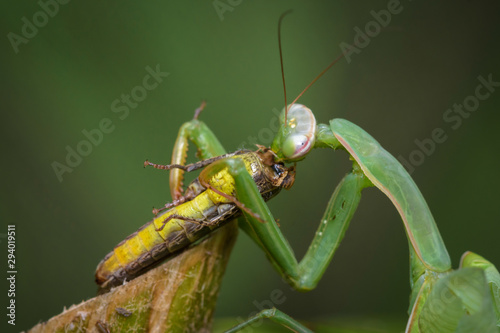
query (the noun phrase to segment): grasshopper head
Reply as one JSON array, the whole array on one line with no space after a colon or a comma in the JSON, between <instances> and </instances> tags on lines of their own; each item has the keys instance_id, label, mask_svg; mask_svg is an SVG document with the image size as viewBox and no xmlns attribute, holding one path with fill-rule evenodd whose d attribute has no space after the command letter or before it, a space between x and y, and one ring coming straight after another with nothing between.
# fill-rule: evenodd
<instances>
[{"instance_id":1,"label":"grasshopper head","mask_svg":"<svg viewBox=\"0 0 500 333\"><path fill-rule=\"evenodd\" d=\"M290 167L286 167L283 162L276 161L276 154L270 149L264 146L259 146L258 144L259 150L256 152L262 164L265 166L264 171L268 180L271 182L274 187L289 189L293 186L295 179L295 165Z\"/></svg>"},{"instance_id":2,"label":"grasshopper head","mask_svg":"<svg viewBox=\"0 0 500 333\"><path fill-rule=\"evenodd\" d=\"M293 185L295 180L295 166L287 167L282 163L273 163L272 168L278 177L274 179L273 183L276 187L285 188L286 190L290 189Z\"/></svg>"},{"instance_id":3,"label":"grasshopper head","mask_svg":"<svg viewBox=\"0 0 500 333\"><path fill-rule=\"evenodd\" d=\"M314 144L316 136L316 120L311 110L303 105L299 104L293 104L288 106L288 114L284 108L280 117L280 129L273 142L271 147L281 161L292 162L300 160L304 158L312 148Z\"/></svg>"}]
</instances>

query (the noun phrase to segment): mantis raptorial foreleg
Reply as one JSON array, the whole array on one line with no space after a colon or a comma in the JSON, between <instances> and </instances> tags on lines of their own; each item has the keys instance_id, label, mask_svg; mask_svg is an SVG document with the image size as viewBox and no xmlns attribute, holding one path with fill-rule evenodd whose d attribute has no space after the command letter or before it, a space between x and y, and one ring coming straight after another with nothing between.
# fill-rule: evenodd
<instances>
[{"instance_id":1,"label":"mantis raptorial foreleg","mask_svg":"<svg viewBox=\"0 0 500 333\"><path fill-rule=\"evenodd\" d=\"M212 131L202 122L197 119L200 113L205 108L205 102L203 102L199 108L195 110L195 115L192 120L183 124L180 129L174 147L172 155L171 164L185 165L189 145L188 141L193 142L198 149L198 152L200 159L208 159L225 154L226 152L222 145ZM183 194L182 185L184 170L176 168L170 171L170 189L172 197L175 200L180 198Z\"/></svg>"},{"instance_id":2,"label":"mantis raptorial foreleg","mask_svg":"<svg viewBox=\"0 0 500 333\"><path fill-rule=\"evenodd\" d=\"M273 265L288 282L291 286L300 291L307 291L313 289L318 283L342 239L359 202L361 189L370 185L358 170L354 170L346 175L337 187L328 204L325 213L309 248L302 260L298 262L289 244L281 232L266 204L258 196L254 184L244 180L244 175L235 176L236 187L238 192L237 198L262 217L267 223L259 223L248 215L245 223L241 223L240 227L264 250Z\"/></svg>"}]
</instances>

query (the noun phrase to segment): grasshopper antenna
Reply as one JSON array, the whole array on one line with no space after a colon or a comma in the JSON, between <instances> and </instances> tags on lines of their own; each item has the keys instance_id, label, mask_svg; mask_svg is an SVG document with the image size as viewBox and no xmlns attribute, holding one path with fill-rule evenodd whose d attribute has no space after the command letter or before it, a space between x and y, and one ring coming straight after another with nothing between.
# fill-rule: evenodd
<instances>
[{"instance_id":1,"label":"grasshopper antenna","mask_svg":"<svg viewBox=\"0 0 500 333\"><path fill-rule=\"evenodd\" d=\"M281 40L281 24L284 17L292 12L292 10L287 10L289 11L286 11L280 16L278 24L278 35L279 49L280 59L281 69L282 79L284 91L285 108L287 108L286 89L283 61L282 51ZM287 122L287 116L288 108L285 114L285 125Z\"/></svg>"}]
</instances>

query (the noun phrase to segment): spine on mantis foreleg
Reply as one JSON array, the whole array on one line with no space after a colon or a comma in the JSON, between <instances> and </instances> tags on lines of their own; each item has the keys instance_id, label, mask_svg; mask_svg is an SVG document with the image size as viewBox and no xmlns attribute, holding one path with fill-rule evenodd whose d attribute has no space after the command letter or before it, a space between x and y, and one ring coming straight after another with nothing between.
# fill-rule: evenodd
<instances>
[{"instance_id":1,"label":"spine on mantis foreleg","mask_svg":"<svg viewBox=\"0 0 500 333\"><path fill-rule=\"evenodd\" d=\"M359 127L348 121L341 119L335 119L330 122L330 127L337 140L350 154L354 158L370 181L390 199L398 211L404 223L406 233L410 243L411 252L416 257L412 259L412 282L426 271L430 271L438 273L447 271L452 268L450 259L432 215L420 191L403 166L372 137Z\"/></svg>"},{"instance_id":2,"label":"spine on mantis foreleg","mask_svg":"<svg viewBox=\"0 0 500 333\"><path fill-rule=\"evenodd\" d=\"M204 122L194 119L183 124L180 129L178 135L172 154L171 164L185 164L189 144L188 141L192 141L198 149L199 154L202 159L206 159L225 154L225 150L211 130L207 126ZM170 170L170 186L172 198L177 199L183 195L182 183L184 171L175 167L174 169Z\"/></svg>"}]
</instances>

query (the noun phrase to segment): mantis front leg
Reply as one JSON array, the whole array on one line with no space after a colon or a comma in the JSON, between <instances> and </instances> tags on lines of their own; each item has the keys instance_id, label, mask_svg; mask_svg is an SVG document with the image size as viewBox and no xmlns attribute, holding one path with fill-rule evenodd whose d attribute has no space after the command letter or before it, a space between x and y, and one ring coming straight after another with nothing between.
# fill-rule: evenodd
<instances>
[{"instance_id":1,"label":"mantis front leg","mask_svg":"<svg viewBox=\"0 0 500 333\"><path fill-rule=\"evenodd\" d=\"M179 131L174 147L170 164L185 165L190 140L198 149L199 158L203 160L226 154L226 152L222 145L212 131L203 122L198 120L198 116L205 107L206 103L204 101L196 111L192 120L183 124ZM183 194L182 184L184 171L180 169L176 168L170 171L170 187L172 198L175 200L180 198Z\"/></svg>"},{"instance_id":2,"label":"mantis front leg","mask_svg":"<svg viewBox=\"0 0 500 333\"><path fill-rule=\"evenodd\" d=\"M371 185L359 168L355 167L352 172L345 176L333 194L321 223L308 251L302 260L298 262L288 242L281 232L252 178L247 171L242 161L237 159L226 159L215 162L205 169L199 176L205 179L209 179L223 169L228 169L234 179L236 191L236 198L253 212L257 214L265 223L258 220L252 215L245 213L246 222L240 223L240 227L262 248L273 265L288 282L297 290L306 291L313 289L321 278L342 239L359 202L361 190L365 187Z\"/></svg>"}]
</instances>

